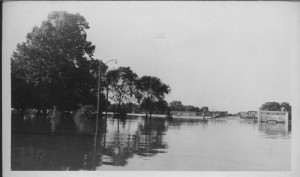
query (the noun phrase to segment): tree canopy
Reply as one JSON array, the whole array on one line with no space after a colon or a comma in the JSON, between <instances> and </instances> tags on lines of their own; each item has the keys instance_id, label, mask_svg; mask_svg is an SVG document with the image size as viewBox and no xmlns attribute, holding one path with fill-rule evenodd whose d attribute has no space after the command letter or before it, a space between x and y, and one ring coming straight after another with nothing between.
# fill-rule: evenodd
<instances>
[{"instance_id":1,"label":"tree canopy","mask_svg":"<svg viewBox=\"0 0 300 177\"><path fill-rule=\"evenodd\" d=\"M135 84L138 77L137 74L132 71L130 67L120 67L117 69L108 71L106 74L107 82L107 89L111 90L112 95L110 98L112 99L114 103L118 104L119 110L120 113L120 108L122 103L130 102L134 97L134 93L136 89L136 88Z\"/></svg>"},{"instance_id":2,"label":"tree canopy","mask_svg":"<svg viewBox=\"0 0 300 177\"><path fill-rule=\"evenodd\" d=\"M79 103L86 104L95 104L97 91L95 87L97 80L97 69L100 63L93 58L95 47L87 38L86 29L89 29L89 25L85 18L79 14L72 14L62 11L54 11L48 15L47 20L43 21L40 27L34 27L32 31L26 35L26 42L19 44L11 59L12 91L12 107L19 108L29 108L44 109L51 108L55 105L64 110L73 110L77 108ZM103 67L103 74L108 67ZM26 91L26 97L24 94Z\"/></svg>"},{"instance_id":3,"label":"tree canopy","mask_svg":"<svg viewBox=\"0 0 300 177\"><path fill-rule=\"evenodd\" d=\"M279 103L275 102L268 102L264 103L261 107L260 110L275 111L280 111L281 109L281 107Z\"/></svg>"},{"instance_id":4,"label":"tree canopy","mask_svg":"<svg viewBox=\"0 0 300 177\"><path fill-rule=\"evenodd\" d=\"M184 111L185 110L184 106L181 101L176 101L178 100L170 102L170 109L173 111Z\"/></svg>"},{"instance_id":5,"label":"tree canopy","mask_svg":"<svg viewBox=\"0 0 300 177\"><path fill-rule=\"evenodd\" d=\"M208 111L208 107L202 107L200 110L199 107L197 107L190 105L183 105L181 101L179 101L175 100L175 101L170 102L170 109L173 111L188 111L197 112L204 111Z\"/></svg>"},{"instance_id":6,"label":"tree canopy","mask_svg":"<svg viewBox=\"0 0 300 177\"><path fill-rule=\"evenodd\" d=\"M203 112L208 112L209 110L210 109L206 106L203 107L199 110Z\"/></svg>"},{"instance_id":7,"label":"tree canopy","mask_svg":"<svg viewBox=\"0 0 300 177\"><path fill-rule=\"evenodd\" d=\"M151 115L152 107L160 111L158 112L162 112L167 109L166 108L166 102L164 102L165 95L169 94L171 90L169 86L163 83L159 78L152 76L143 76L139 79L138 79L136 83L137 87L137 92L135 92L136 97L138 100L138 102L142 102L140 106L148 112L149 111L151 118Z\"/></svg>"},{"instance_id":8,"label":"tree canopy","mask_svg":"<svg viewBox=\"0 0 300 177\"><path fill-rule=\"evenodd\" d=\"M281 104L277 102L267 102L263 104L260 108L260 110L276 111L281 111L281 110L283 107L285 111L291 112L291 108L290 104L286 102L282 102Z\"/></svg>"},{"instance_id":9,"label":"tree canopy","mask_svg":"<svg viewBox=\"0 0 300 177\"><path fill-rule=\"evenodd\" d=\"M285 102L283 102L279 105L283 108L284 108L285 111L291 112L291 108L292 109L289 103Z\"/></svg>"},{"instance_id":10,"label":"tree canopy","mask_svg":"<svg viewBox=\"0 0 300 177\"><path fill-rule=\"evenodd\" d=\"M26 42L19 43L11 58L12 98L12 107L19 110L30 109L35 109L45 111L56 106L61 110L71 111L77 109L83 105L97 105L98 81L101 75L100 82L101 87L100 92L101 108L103 111L105 97L102 93L103 89L106 88L106 95L110 95L111 101L120 106L125 103L137 102L147 104L147 100L154 103L154 107L157 112L162 112L167 109L167 105L164 99L166 94L170 94L170 87L162 82L159 78L151 76L144 76L139 78L137 74L132 71L130 67L120 67L116 69L108 71L107 65L92 57L96 48L87 38L86 30L90 28L88 23L84 17L79 14L73 14L62 11L54 11L49 14L46 20L42 22L41 26L35 26L32 30L26 37ZM99 67L102 74L99 75Z\"/></svg>"}]
</instances>

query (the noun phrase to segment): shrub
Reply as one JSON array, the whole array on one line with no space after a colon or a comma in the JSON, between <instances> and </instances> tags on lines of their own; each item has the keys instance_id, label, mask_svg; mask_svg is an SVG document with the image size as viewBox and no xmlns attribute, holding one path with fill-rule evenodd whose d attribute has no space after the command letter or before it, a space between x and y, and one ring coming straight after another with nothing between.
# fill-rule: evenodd
<instances>
[{"instance_id":1,"label":"shrub","mask_svg":"<svg viewBox=\"0 0 300 177\"><path fill-rule=\"evenodd\" d=\"M74 117L75 124L76 128L79 133L93 133L95 128L94 124L95 120L95 110L94 106L90 105L86 105L82 107L76 112L76 113Z\"/></svg>"}]
</instances>

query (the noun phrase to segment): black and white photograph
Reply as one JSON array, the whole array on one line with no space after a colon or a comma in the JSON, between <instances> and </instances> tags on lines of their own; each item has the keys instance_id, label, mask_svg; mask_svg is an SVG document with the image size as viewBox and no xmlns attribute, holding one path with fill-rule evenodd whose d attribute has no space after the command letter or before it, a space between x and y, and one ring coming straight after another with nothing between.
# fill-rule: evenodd
<instances>
[{"instance_id":1,"label":"black and white photograph","mask_svg":"<svg viewBox=\"0 0 300 177\"><path fill-rule=\"evenodd\" d=\"M89 173L110 176L131 176L132 171L137 176L175 176L179 174L187 176L230 176L237 175L298 176L297 165L300 159L298 149L299 129L296 125L299 121L299 102L300 54L300 3L293 1L250 1L110 1L14 1L3 3L2 38L2 97L3 111L2 120L3 164L4 176L21 176L28 174L59 175L63 171L70 176L83 176Z\"/></svg>"}]
</instances>

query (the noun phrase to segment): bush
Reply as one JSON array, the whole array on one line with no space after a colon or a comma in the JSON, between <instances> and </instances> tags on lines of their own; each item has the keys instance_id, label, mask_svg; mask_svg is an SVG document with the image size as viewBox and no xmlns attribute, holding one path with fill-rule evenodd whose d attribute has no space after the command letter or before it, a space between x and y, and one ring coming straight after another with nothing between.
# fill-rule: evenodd
<instances>
[{"instance_id":1,"label":"bush","mask_svg":"<svg viewBox=\"0 0 300 177\"><path fill-rule=\"evenodd\" d=\"M75 124L76 128L79 133L93 133L95 129L95 124L94 126L95 118L95 110L94 106L90 105L86 105L82 107L81 107L76 113L74 117Z\"/></svg>"}]
</instances>

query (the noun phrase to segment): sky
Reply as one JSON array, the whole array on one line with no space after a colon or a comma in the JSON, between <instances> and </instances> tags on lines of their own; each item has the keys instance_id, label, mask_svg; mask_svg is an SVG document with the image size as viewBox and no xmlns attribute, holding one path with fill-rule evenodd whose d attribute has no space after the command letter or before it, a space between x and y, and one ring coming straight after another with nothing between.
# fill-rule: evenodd
<instances>
[{"instance_id":1,"label":"sky","mask_svg":"<svg viewBox=\"0 0 300 177\"><path fill-rule=\"evenodd\" d=\"M165 1L157 2L75 2L5 2L3 6L3 61L9 64L9 60L18 43L24 42L26 34L30 32L34 26L39 26L51 11L66 11L70 13L80 13L89 23L90 27L87 31L88 38L96 47L94 58L105 60L118 59L118 64L109 63L109 68L116 68L120 66L128 66L140 76L147 75L156 76L171 87L171 93L165 98L168 102L179 100L185 105L191 105L199 107L207 106L212 110L228 111L234 113L241 111L257 110L263 103L271 101L280 102L292 102L292 64L295 59L292 52L294 45L293 41L300 36L300 31L295 25L300 20L299 3L287 2L196 2L192 1L184 2L169 2Z\"/></svg>"}]
</instances>

